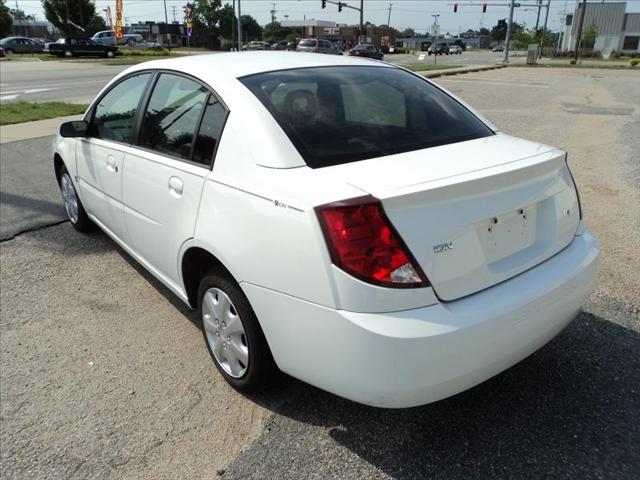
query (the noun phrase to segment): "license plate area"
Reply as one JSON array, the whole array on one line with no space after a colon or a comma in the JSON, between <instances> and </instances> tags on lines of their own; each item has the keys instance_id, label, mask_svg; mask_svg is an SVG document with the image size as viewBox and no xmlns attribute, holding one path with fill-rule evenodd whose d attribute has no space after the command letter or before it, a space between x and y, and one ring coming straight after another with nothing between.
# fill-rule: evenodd
<instances>
[{"instance_id":1,"label":"license plate area","mask_svg":"<svg viewBox=\"0 0 640 480\"><path fill-rule=\"evenodd\" d=\"M529 247L535 243L536 237L535 227L537 210L536 205L520 208L476 223L475 228L487 261L490 264L511 256Z\"/></svg>"}]
</instances>

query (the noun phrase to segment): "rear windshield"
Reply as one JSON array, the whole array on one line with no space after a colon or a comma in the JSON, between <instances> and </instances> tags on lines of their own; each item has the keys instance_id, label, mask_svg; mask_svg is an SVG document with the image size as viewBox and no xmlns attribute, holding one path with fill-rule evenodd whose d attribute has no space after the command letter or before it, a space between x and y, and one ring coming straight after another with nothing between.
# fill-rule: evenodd
<instances>
[{"instance_id":1,"label":"rear windshield","mask_svg":"<svg viewBox=\"0 0 640 480\"><path fill-rule=\"evenodd\" d=\"M397 68L359 66L320 67L286 70L252 75L239 79L266 107L287 135L307 164L313 169L490 136L493 132L460 103L423 79Z\"/></svg>"}]
</instances>

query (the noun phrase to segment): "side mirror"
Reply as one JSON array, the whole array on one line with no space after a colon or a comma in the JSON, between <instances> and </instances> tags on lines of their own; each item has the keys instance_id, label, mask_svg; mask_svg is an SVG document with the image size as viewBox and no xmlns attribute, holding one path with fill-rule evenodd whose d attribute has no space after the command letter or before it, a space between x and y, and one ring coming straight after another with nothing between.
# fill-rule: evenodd
<instances>
[{"instance_id":1,"label":"side mirror","mask_svg":"<svg viewBox=\"0 0 640 480\"><path fill-rule=\"evenodd\" d=\"M60 127L60 131L59 132L62 137L69 138L86 137L88 128L88 123L82 120L80 121L72 121L63 123Z\"/></svg>"}]
</instances>

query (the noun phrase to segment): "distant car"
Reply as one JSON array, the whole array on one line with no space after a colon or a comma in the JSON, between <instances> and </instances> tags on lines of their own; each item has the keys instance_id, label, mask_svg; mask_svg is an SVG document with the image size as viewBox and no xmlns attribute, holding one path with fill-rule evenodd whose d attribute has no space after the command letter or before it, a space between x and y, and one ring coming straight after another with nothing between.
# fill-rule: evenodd
<instances>
[{"instance_id":1,"label":"distant car","mask_svg":"<svg viewBox=\"0 0 640 480\"><path fill-rule=\"evenodd\" d=\"M496 45L492 50L492 52L503 52L504 50L504 46L502 45Z\"/></svg>"},{"instance_id":2,"label":"distant car","mask_svg":"<svg viewBox=\"0 0 640 480\"><path fill-rule=\"evenodd\" d=\"M117 46L101 44L91 39L71 39L69 40L61 39L54 43L47 44L47 52L52 55L56 55L62 57L97 56L102 56L112 58L123 53Z\"/></svg>"},{"instance_id":3,"label":"distant car","mask_svg":"<svg viewBox=\"0 0 640 480\"><path fill-rule=\"evenodd\" d=\"M271 44L271 50L283 50L287 49L287 44L283 42L276 42Z\"/></svg>"},{"instance_id":4,"label":"distant car","mask_svg":"<svg viewBox=\"0 0 640 480\"><path fill-rule=\"evenodd\" d=\"M259 41L252 41L242 46L242 51L246 51L267 50L271 50L271 46L272 45L267 42Z\"/></svg>"},{"instance_id":5,"label":"distant car","mask_svg":"<svg viewBox=\"0 0 640 480\"><path fill-rule=\"evenodd\" d=\"M428 55L441 55L445 54L449 56L450 48L446 43L436 43L438 44L433 44L429 47L428 51Z\"/></svg>"},{"instance_id":6,"label":"distant car","mask_svg":"<svg viewBox=\"0 0 640 480\"><path fill-rule=\"evenodd\" d=\"M0 40L0 45L4 50L7 55L15 53L40 53L43 51L44 45L30 38L24 37L7 37Z\"/></svg>"},{"instance_id":7,"label":"distant car","mask_svg":"<svg viewBox=\"0 0 640 480\"><path fill-rule=\"evenodd\" d=\"M461 46L457 45L452 45L450 46L449 47L449 54L453 55L454 54L462 54L463 50Z\"/></svg>"},{"instance_id":8,"label":"distant car","mask_svg":"<svg viewBox=\"0 0 640 480\"><path fill-rule=\"evenodd\" d=\"M107 30L95 33L91 38L93 40L104 45L122 45L135 46L136 44L144 42L144 38L139 34L134 34L130 33L124 34L120 39L116 39L116 32L112 30Z\"/></svg>"},{"instance_id":9,"label":"distant car","mask_svg":"<svg viewBox=\"0 0 640 480\"><path fill-rule=\"evenodd\" d=\"M348 56L355 56L375 59L378 60L383 60L384 56L383 52L377 47L373 45L367 44L361 44L348 51Z\"/></svg>"},{"instance_id":10,"label":"distant car","mask_svg":"<svg viewBox=\"0 0 640 480\"><path fill-rule=\"evenodd\" d=\"M297 41L291 41L287 43L286 48L287 50L291 51L295 51L297 46Z\"/></svg>"},{"instance_id":11,"label":"distant car","mask_svg":"<svg viewBox=\"0 0 640 480\"><path fill-rule=\"evenodd\" d=\"M337 49L331 41L323 39L303 39L297 44L296 51L304 52L317 53L337 55L342 55L342 52Z\"/></svg>"}]
</instances>

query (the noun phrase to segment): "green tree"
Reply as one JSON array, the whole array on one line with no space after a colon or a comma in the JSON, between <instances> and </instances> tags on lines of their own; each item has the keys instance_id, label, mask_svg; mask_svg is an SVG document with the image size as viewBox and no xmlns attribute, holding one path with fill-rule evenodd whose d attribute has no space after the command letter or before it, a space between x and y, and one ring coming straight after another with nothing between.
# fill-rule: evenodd
<instances>
[{"instance_id":1,"label":"green tree","mask_svg":"<svg viewBox=\"0 0 640 480\"><path fill-rule=\"evenodd\" d=\"M45 13L45 17L61 32L66 34L67 28L71 38L83 38L93 35L95 32L107 29L104 20L97 14L94 0L76 0L68 3L64 0L42 0L42 5ZM67 5L68 7L68 18L70 22L84 28L85 32L71 25L67 26Z\"/></svg>"},{"instance_id":2,"label":"green tree","mask_svg":"<svg viewBox=\"0 0 640 480\"><path fill-rule=\"evenodd\" d=\"M243 41L249 41L258 40L262 38L262 28L254 18L250 15L242 15L241 20L241 25L243 33Z\"/></svg>"},{"instance_id":3,"label":"green tree","mask_svg":"<svg viewBox=\"0 0 640 480\"><path fill-rule=\"evenodd\" d=\"M34 15L27 15L23 10L19 9L10 9L9 11L14 20L23 21L30 21L35 20L35 19Z\"/></svg>"},{"instance_id":4,"label":"green tree","mask_svg":"<svg viewBox=\"0 0 640 480\"><path fill-rule=\"evenodd\" d=\"M507 19L501 19L492 29L490 33L492 39L495 41L501 42L506 40L507 28ZM511 33L513 39L517 33L523 29L523 26L514 21L512 24L512 31Z\"/></svg>"},{"instance_id":5,"label":"green tree","mask_svg":"<svg viewBox=\"0 0 640 480\"><path fill-rule=\"evenodd\" d=\"M399 34L401 38L412 38L416 37L416 33L414 29L412 28L406 28Z\"/></svg>"},{"instance_id":6,"label":"green tree","mask_svg":"<svg viewBox=\"0 0 640 480\"><path fill-rule=\"evenodd\" d=\"M221 0L195 0L193 3L193 10L192 12L194 33L207 48L218 48L220 44L219 40L222 15L222 4Z\"/></svg>"},{"instance_id":7,"label":"green tree","mask_svg":"<svg viewBox=\"0 0 640 480\"><path fill-rule=\"evenodd\" d=\"M293 30L287 27L283 27L280 23L276 21L268 24L264 26L262 33L262 38L266 41L271 43L284 40L288 38L293 32Z\"/></svg>"},{"instance_id":8,"label":"green tree","mask_svg":"<svg viewBox=\"0 0 640 480\"><path fill-rule=\"evenodd\" d=\"M11 34L11 29L13 22L13 20L9 12L9 8L5 5L5 0L0 0L0 37L4 37Z\"/></svg>"},{"instance_id":9,"label":"green tree","mask_svg":"<svg viewBox=\"0 0 640 480\"><path fill-rule=\"evenodd\" d=\"M591 50L594 48L596 37L597 39L598 31L595 21L593 21L588 27L583 30L581 48L584 50Z\"/></svg>"},{"instance_id":10,"label":"green tree","mask_svg":"<svg viewBox=\"0 0 640 480\"><path fill-rule=\"evenodd\" d=\"M491 33L489 29L485 28L480 28L479 31L479 35L485 35L489 36Z\"/></svg>"}]
</instances>

